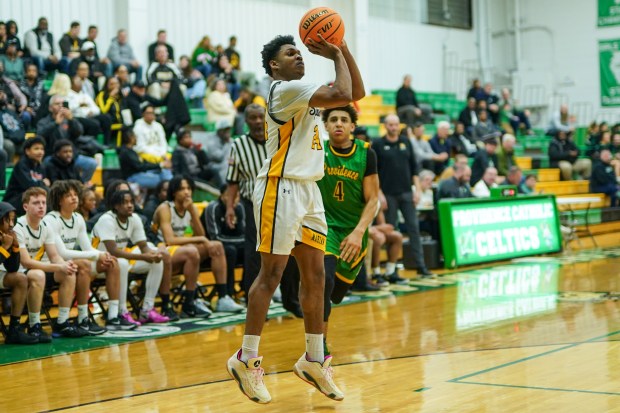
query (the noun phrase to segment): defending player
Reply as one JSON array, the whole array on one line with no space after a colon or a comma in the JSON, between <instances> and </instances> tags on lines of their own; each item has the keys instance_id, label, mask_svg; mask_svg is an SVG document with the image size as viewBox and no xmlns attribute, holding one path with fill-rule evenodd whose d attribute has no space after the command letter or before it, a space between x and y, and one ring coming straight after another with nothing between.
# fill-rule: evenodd
<instances>
[{"instance_id":1,"label":"defending player","mask_svg":"<svg viewBox=\"0 0 620 413\"><path fill-rule=\"evenodd\" d=\"M293 370L300 377L334 400L342 400L344 395L332 380L331 356L325 357L323 349L323 299L325 279L323 262L327 229L321 195L316 183L323 175L324 149L321 134L323 130L319 109L343 106L364 96L363 84L356 64L344 41L340 47L327 43L322 37L320 42L309 41L308 47L311 52L334 61L336 76L333 87L299 81L305 74L304 61L291 36L279 36L264 46L262 53L263 67L275 81L271 84L267 107L267 158L258 176L254 191L254 210L257 226L257 248L261 255L261 270L250 290L245 332L241 349L233 354L228 363L228 371L248 398L259 403L269 403L271 397L263 382L262 357L258 356L259 342L271 298L278 284L291 253L295 255L301 274L300 302L303 310L306 338L306 351L296 363Z\"/></svg>"}]
</instances>

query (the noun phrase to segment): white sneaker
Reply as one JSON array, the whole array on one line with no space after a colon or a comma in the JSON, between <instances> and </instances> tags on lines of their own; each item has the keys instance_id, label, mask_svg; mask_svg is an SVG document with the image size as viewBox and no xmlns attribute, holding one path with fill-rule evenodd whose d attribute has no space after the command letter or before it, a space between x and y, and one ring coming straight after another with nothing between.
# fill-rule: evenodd
<instances>
[{"instance_id":1,"label":"white sneaker","mask_svg":"<svg viewBox=\"0 0 620 413\"><path fill-rule=\"evenodd\" d=\"M263 357L252 358L248 360L247 364L238 359L242 351L240 350L232 355L228 360L227 365L227 369L232 378L237 382L240 389L249 399L257 403L265 404L271 402L271 397L263 381L264 371L261 365Z\"/></svg>"},{"instance_id":2,"label":"white sneaker","mask_svg":"<svg viewBox=\"0 0 620 413\"><path fill-rule=\"evenodd\" d=\"M334 400L339 401L343 400L344 396L342 392L333 381L333 370L331 366L332 356L325 357L324 363L307 361L305 352L296 363L293 370L296 375L303 380L317 388L321 393Z\"/></svg>"},{"instance_id":3,"label":"white sneaker","mask_svg":"<svg viewBox=\"0 0 620 413\"><path fill-rule=\"evenodd\" d=\"M215 311L218 312L240 312L244 310L244 307L234 301L229 295L222 297L221 296L218 300Z\"/></svg>"}]
</instances>

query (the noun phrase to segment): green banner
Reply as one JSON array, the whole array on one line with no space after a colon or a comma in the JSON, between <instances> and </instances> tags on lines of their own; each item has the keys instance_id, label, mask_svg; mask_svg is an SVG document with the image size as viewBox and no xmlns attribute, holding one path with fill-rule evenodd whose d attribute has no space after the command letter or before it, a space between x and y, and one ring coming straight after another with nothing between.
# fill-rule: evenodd
<instances>
[{"instance_id":1,"label":"green banner","mask_svg":"<svg viewBox=\"0 0 620 413\"><path fill-rule=\"evenodd\" d=\"M598 0L598 27L615 26L620 24L620 1L616 0Z\"/></svg>"},{"instance_id":2,"label":"green banner","mask_svg":"<svg viewBox=\"0 0 620 413\"><path fill-rule=\"evenodd\" d=\"M620 106L620 39L599 41L600 83L601 106Z\"/></svg>"},{"instance_id":3,"label":"green banner","mask_svg":"<svg viewBox=\"0 0 620 413\"><path fill-rule=\"evenodd\" d=\"M451 268L458 266L561 251L561 238L554 196L535 196L496 200L491 199L477 200L448 200L439 203L442 243L446 267Z\"/></svg>"}]
</instances>

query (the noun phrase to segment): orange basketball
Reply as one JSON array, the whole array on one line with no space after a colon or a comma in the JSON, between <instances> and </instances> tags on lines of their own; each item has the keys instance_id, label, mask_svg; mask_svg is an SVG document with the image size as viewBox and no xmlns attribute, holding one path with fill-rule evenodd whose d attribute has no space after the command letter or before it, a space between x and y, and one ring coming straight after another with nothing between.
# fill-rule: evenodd
<instances>
[{"instance_id":1,"label":"orange basketball","mask_svg":"<svg viewBox=\"0 0 620 413\"><path fill-rule=\"evenodd\" d=\"M328 42L336 45L340 45L344 36L345 29L343 20L337 12L327 7L318 7L310 10L303 16L299 24L299 33L302 43L306 44L309 38L315 41L320 41L318 33Z\"/></svg>"}]
</instances>

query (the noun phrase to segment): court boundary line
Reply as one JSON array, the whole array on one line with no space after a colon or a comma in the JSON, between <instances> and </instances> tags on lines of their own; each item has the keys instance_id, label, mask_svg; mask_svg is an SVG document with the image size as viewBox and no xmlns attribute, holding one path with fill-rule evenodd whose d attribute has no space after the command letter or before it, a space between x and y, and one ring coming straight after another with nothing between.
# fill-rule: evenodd
<instances>
[{"instance_id":1,"label":"court boundary line","mask_svg":"<svg viewBox=\"0 0 620 413\"><path fill-rule=\"evenodd\" d=\"M448 380L447 383L467 384L514 388L518 388L542 390L565 392L572 392L594 394L620 396L620 393L595 391L591 390L570 389L536 386L515 385L500 383L492 383L472 381L466 381L466 379L521 363L562 351L580 346L580 345L596 343L603 343L616 340L610 340L602 341L602 340L618 334L620 334L620 330L586 340L570 344L538 354L526 357L472 373Z\"/></svg>"}]
</instances>

